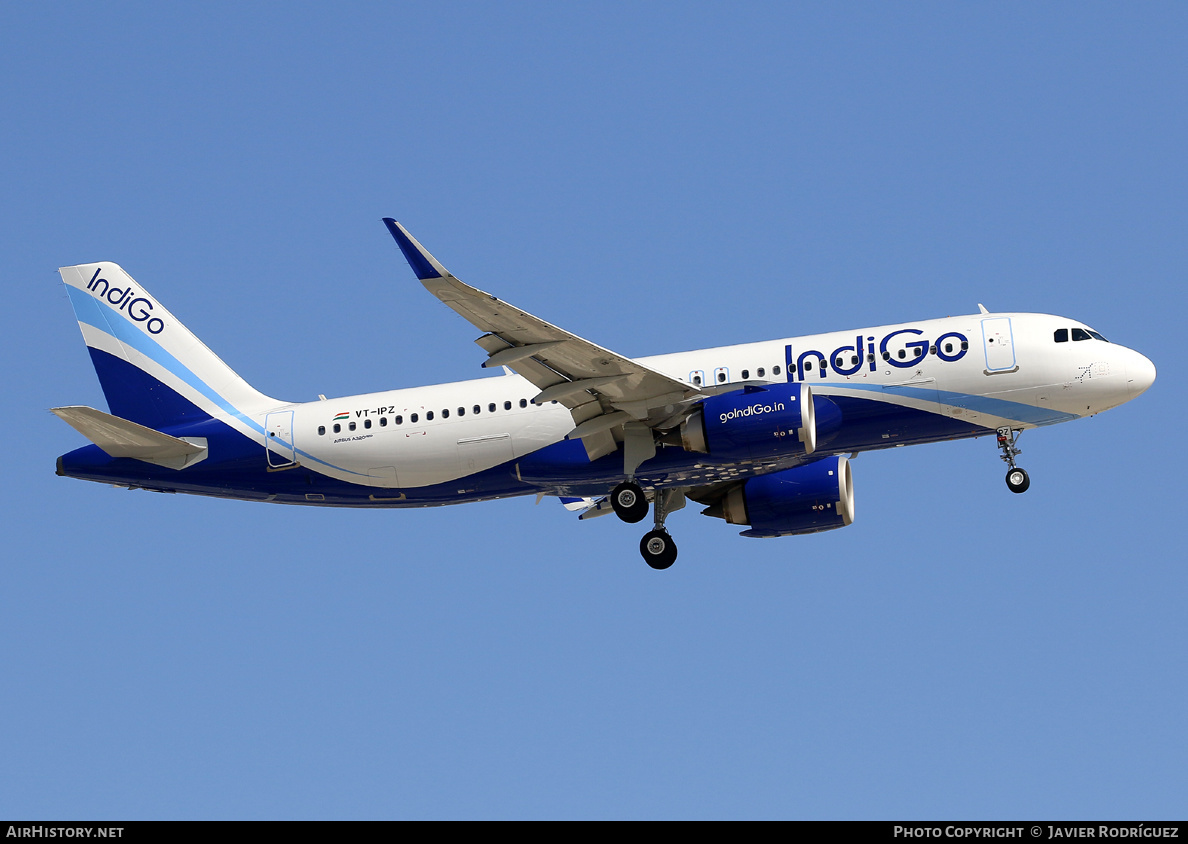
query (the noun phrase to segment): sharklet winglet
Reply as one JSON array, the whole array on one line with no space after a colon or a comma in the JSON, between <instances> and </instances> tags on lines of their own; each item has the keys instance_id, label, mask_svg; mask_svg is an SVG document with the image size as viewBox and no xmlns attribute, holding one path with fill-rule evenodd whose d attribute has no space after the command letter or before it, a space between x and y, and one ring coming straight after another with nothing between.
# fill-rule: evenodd
<instances>
[{"instance_id":1,"label":"sharklet winglet","mask_svg":"<svg viewBox=\"0 0 1188 844\"><path fill-rule=\"evenodd\" d=\"M383 221L419 280L424 280L449 276L448 271L429 253L393 218L385 217Z\"/></svg>"}]
</instances>

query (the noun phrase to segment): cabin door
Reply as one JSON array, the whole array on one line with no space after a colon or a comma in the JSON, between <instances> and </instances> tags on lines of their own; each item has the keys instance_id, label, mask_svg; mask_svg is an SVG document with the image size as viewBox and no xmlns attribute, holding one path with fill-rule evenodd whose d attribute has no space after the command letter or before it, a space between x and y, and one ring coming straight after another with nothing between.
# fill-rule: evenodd
<instances>
[{"instance_id":1,"label":"cabin door","mask_svg":"<svg viewBox=\"0 0 1188 844\"><path fill-rule=\"evenodd\" d=\"M1016 370L1017 366L1010 317L997 317L981 320L986 365L985 374L991 374Z\"/></svg>"},{"instance_id":2,"label":"cabin door","mask_svg":"<svg viewBox=\"0 0 1188 844\"><path fill-rule=\"evenodd\" d=\"M293 411L281 411L267 414L265 422L266 451L268 467L272 469L287 468L296 464L295 444L293 440Z\"/></svg>"}]
</instances>

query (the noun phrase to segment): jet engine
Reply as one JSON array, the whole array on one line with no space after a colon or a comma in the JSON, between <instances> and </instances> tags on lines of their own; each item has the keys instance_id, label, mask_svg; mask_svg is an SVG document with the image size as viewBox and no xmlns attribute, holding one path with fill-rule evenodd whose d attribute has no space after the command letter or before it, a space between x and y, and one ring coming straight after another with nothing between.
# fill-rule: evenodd
<instances>
[{"instance_id":1,"label":"jet engine","mask_svg":"<svg viewBox=\"0 0 1188 844\"><path fill-rule=\"evenodd\" d=\"M832 456L815 462L752 478L728 489L723 497L702 512L706 515L725 519L729 524L748 525L751 529L740 534L749 537L772 537L813 533L842 527L852 523L854 516L854 502L851 471L848 460L841 456Z\"/></svg>"},{"instance_id":2,"label":"jet engine","mask_svg":"<svg viewBox=\"0 0 1188 844\"><path fill-rule=\"evenodd\" d=\"M803 383L753 386L706 398L680 426L681 445L688 451L708 454L724 460L751 459L790 454L811 454L816 449L819 437L830 435L840 426L841 412L834 403L823 397L814 397L809 386Z\"/></svg>"}]
</instances>

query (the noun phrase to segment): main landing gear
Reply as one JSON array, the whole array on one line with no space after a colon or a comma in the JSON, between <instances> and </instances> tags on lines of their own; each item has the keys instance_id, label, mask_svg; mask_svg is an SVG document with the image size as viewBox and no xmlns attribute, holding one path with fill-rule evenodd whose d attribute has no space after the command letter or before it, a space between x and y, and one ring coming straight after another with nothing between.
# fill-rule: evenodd
<instances>
[{"instance_id":1,"label":"main landing gear","mask_svg":"<svg viewBox=\"0 0 1188 844\"><path fill-rule=\"evenodd\" d=\"M665 528L664 523L668 511L678 509L684 505L683 493L657 490L654 495L655 524L653 530L644 535L640 543L640 553L650 567L659 570L667 569L675 562L677 555L676 544ZM621 520L630 523L638 523L646 517L648 509L647 497L641 486L630 480L617 485L609 496L612 507Z\"/></svg>"},{"instance_id":2,"label":"main landing gear","mask_svg":"<svg viewBox=\"0 0 1188 844\"><path fill-rule=\"evenodd\" d=\"M611 504L616 514L622 521L633 524L641 521L646 517L649 507L643 488L633 481L628 481L619 484L612 491L610 497Z\"/></svg>"},{"instance_id":3,"label":"main landing gear","mask_svg":"<svg viewBox=\"0 0 1188 844\"><path fill-rule=\"evenodd\" d=\"M1022 452L1017 448L1016 443L1021 431L1016 431L1008 427L997 428L997 441L998 447L1002 452L1001 459L1008 464L1008 471L1006 475L1006 484L1013 493L1023 493L1029 488L1030 482L1029 477L1026 471L1016 466L1014 458Z\"/></svg>"},{"instance_id":4,"label":"main landing gear","mask_svg":"<svg viewBox=\"0 0 1188 844\"><path fill-rule=\"evenodd\" d=\"M649 532L641 539L640 546L641 555L650 567L657 570L667 569L675 562L677 555L677 546L667 531L662 526Z\"/></svg>"}]
</instances>

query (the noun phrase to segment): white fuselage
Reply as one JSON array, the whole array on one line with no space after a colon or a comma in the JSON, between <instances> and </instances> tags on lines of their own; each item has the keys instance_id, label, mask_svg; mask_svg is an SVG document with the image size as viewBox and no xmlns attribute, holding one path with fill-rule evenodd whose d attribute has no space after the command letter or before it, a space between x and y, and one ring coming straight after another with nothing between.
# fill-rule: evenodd
<instances>
[{"instance_id":1,"label":"white fuselage","mask_svg":"<svg viewBox=\"0 0 1188 844\"><path fill-rule=\"evenodd\" d=\"M979 314L639 358L640 362L675 379L717 391L725 385L804 381L816 395L873 401L938 414L967 422L984 432L1003 426L1023 429L1070 420L1117 406L1141 392L1154 380L1154 367L1141 353L1092 337L1056 342L1058 330L1088 332L1081 323L1061 317L1035 314ZM452 383L388 391L274 408L258 421L307 458L306 467L341 480L378 487L407 489L452 481L525 456L564 439L575 427L568 409L552 401L538 407L530 401L540 390L516 374ZM886 433L878 447L915 441L912 437Z\"/></svg>"}]
</instances>

